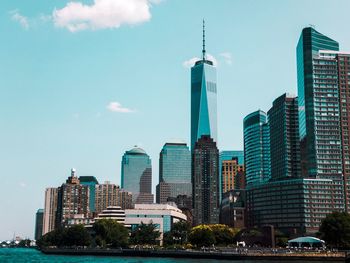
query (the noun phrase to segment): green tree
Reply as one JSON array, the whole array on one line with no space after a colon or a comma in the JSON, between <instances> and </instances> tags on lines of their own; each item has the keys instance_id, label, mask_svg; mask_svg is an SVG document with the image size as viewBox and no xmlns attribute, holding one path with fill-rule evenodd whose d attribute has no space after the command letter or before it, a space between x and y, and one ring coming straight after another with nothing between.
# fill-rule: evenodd
<instances>
[{"instance_id":1,"label":"green tree","mask_svg":"<svg viewBox=\"0 0 350 263\"><path fill-rule=\"evenodd\" d=\"M130 240L132 244L139 245L154 245L158 243L157 239L160 237L160 232L156 229L156 225L151 222L150 224L144 224L142 221L141 223L136 229L131 232L131 235Z\"/></svg>"},{"instance_id":2,"label":"green tree","mask_svg":"<svg viewBox=\"0 0 350 263\"><path fill-rule=\"evenodd\" d=\"M91 236L83 225L79 224L80 225L74 225L66 229L65 230L63 236L63 242L65 246L89 246L91 243Z\"/></svg>"},{"instance_id":3,"label":"green tree","mask_svg":"<svg viewBox=\"0 0 350 263\"><path fill-rule=\"evenodd\" d=\"M188 238L189 242L193 245L199 247L206 246L210 246L213 244L215 244L215 237L212 230L211 229L208 225L198 225L200 226L193 227L190 232Z\"/></svg>"},{"instance_id":4,"label":"green tree","mask_svg":"<svg viewBox=\"0 0 350 263\"><path fill-rule=\"evenodd\" d=\"M325 241L328 246L339 248L350 248L350 215L345 212L334 212L328 215L323 219L321 225L319 229L318 236Z\"/></svg>"},{"instance_id":5,"label":"green tree","mask_svg":"<svg viewBox=\"0 0 350 263\"><path fill-rule=\"evenodd\" d=\"M57 246L57 247L61 246L64 242L64 228L59 228L47 233L43 236L38 239L36 243L38 247L43 248L41 247Z\"/></svg>"},{"instance_id":6,"label":"green tree","mask_svg":"<svg viewBox=\"0 0 350 263\"><path fill-rule=\"evenodd\" d=\"M209 226L213 233L215 238L215 244L218 245L225 245L232 244L234 240L235 234L236 236L236 231L226 225L220 224L214 224L216 225L211 225Z\"/></svg>"},{"instance_id":7,"label":"green tree","mask_svg":"<svg viewBox=\"0 0 350 263\"><path fill-rule=\"evenodd\" d=\"M121 224L114 220L110 219L102 219L96 221L93 227L96 235L95 240L96 244L103 247L107 247L106 246L114 248L123 247L127 247L128 243L129 233L127 229Z\"/></svg>"}]
</instances>

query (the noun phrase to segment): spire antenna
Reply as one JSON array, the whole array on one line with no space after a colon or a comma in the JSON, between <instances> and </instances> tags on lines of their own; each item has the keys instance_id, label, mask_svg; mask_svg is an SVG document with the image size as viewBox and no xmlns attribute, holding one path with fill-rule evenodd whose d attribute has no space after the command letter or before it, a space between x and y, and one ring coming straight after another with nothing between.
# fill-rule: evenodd
<instances>
[{"instance_id":1,"label":"spire antenna","mask_svg":"<svg viewBox=\"0 0 350 263\"><path fill-rule=\"evenodd\" d=\"M203 39L202 54L202 58L204 62L206 60L206 56L205 43L205 21L203 18Z\"/></svg>"}]
</instances>

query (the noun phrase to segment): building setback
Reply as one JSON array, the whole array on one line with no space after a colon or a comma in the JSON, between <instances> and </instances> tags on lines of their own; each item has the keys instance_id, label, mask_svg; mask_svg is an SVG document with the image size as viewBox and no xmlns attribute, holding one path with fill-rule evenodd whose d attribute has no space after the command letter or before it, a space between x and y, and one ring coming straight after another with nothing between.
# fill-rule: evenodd
<instances>
[{"instance_id":1,"label":"building setback","mask_svg":"<svg viewBox=\"0 0 350 263\"><path fill-rule=\"evenodd\" d=\"M203 224L214 224L219 222L219 172L218 168L219 162L219 153L216 144L210 136L202 135L202 137L196 142L193 150L192 167L193 204L193 217L194 225Z\"/></svg>"},{"instance_id":2,"label":"building setback","mask_svg":"<svg viewBox=\"0 0 350 263\"><path fill-rule=\"evenodd\" d=\"M163 147L160 153L159 164L159 183L157 186L157 193L156 197L157 203L166 203L168 200L168 198L172 199L177 197L179 195L185 195L191 197L192 195L191 172L191 153L186 143L182 142L173 142L171 143L166 143Z\"/></svg>"},{"instance_id":3,"label":"building setback","mask_svg":"<svg viewBox=\"0 0 350 263\"><path fill-rule=\"evenodd\" d=\"M272 180L276 180L290 178L297 178L301 176L300 165L300 147L299 136L298 113L298 102L297 97L287 94L286 93L274 100L272 108L268 112L268 116L270 132L271 167L271 176Z\"/></svg>"},{"instance_id":4,"label":"building setback","mask_svg":"<svg viewBox=\"0 0 350 263\"><path fill-rule=\"evenodd\" d=\"M243 122L244 136L244 159L246 175L246 184L249 185L259 184L260 183L269 181L271 177L270 145L270 140L269 127L266 113L260 110L258 110L250 114L245 117Z\"/></svg>"},{"instance_id":5,"label":"building setback","mask_svg":"<svg viewBox=\"0 0 350 263\"><path fill-rule=\"evenodd\" d=\"M44 218L43 216L43 235L54 230L56 221L57 206L58 192L58 188L46 188L45 193Z\"/></svg>"},{"instance_id":6,"label":"building setback","mask_svg":"<svg viewBox=\"0 0 350 263\"><path fill-rule=\"evenodd\" d=\"M151 191L152 185L152 171L151 160L145 151L140 148L136 147L126 152L125 153L122 158L121 169L121 187L127 191L132 193L133 204L138 203L153 203L154 199L153 195Z\"/></svg>"}]
</instances>

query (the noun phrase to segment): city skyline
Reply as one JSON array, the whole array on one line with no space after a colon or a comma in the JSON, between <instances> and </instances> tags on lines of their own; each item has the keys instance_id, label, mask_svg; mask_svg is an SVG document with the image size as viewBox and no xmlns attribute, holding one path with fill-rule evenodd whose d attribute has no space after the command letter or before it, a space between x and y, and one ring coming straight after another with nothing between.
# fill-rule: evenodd
<instances>
[{"instance_id":1,"label":"city skyline","mask_svg":"<svg viewBox=\"0 0 350 263\"><path fill-rule=\"evenodd\" d=\"M49 14L56 7L58 11L65 7L68 1L56 1L35 6L17 1L5 2L0 5L2 13L0 27L5 36L0 55L6 63L2 63L0 71L3 76L0 121L3 128L1 159L1 177L8 176L9 180L5 180L1 196L3 200L12 194L7 189L15 190L14 201L23 204L23 215L17 215L11 206L14 199L2 201L1 208L10 215L3 223L4 227L0 235L0 239L12 238L14 232L23 236L33 236L34 215L37 208L43 207L43 192L46 186L57 186L65 179L70 167L77 167L79 176L95 176L101 181L109 180L120 184L120 158L123 152L135 144L142 146L152 158L154 170L153 188L158 179L157 156L163 144L172 137L189 138L189 69L181 65L193 56L200 57L202 14L194 16L195 4L189 3L180 26L175 26L175 22L166 15L176 20L173 8L181 8L181 4L165 0L149 9L153 17L146 23L131 27L122 25L119 29L97 29L72 33L64 28L55 28L50 21L40 25L39 14ZM348 3L339 1L339 5L328 6L325 1L318 2L318 14L305 15L313 10L311 2L294 1L283 5L271 0L268 4L255 3L252 16L263 19L278 9L291 20L275 25L272 20L261 21L263 25L245 20L239 14L252 7L251 3L223 1L215 6L213 11L223 11L222 19L215 21L215 15L206 12L208 53L213 54L219 62L217 69L220 92L218 96L219 150L242 149L242 121L244 116L257 108L268 109L275 98L286 92L296 93L295 52L296 42L302 28L312 21L323 32L341 43L341 50L350 50L345 27L348 22L345 11ZM335 9L337 14L344 12L344 16L336 21L323 21L322 14L329 14L329 9ZM276 63L284 63L288 72L271 72L267 69ZM267 70L253 71L259 81L251 80L245 84L251 66ZM144 67L134 68L141 61L154 61L152 72ZM171 121L165 123L160 135L156 132L158 121L170 117ZM156 40L140 44L136 39L149 35ZM283 44L273 45L272 33L279 34ZM122 78L127 72L141 74L140 79ZM204 1L203 10L210 10L213 6ZM255 29L255 38L249 38L247 31ZM225 9L232 9L238 13L236 18ZM263 48L254 47L257 37ZM227 30L227 25L232 26L232 37ZM279 59L282 54L286 56L285 62ZM256 11L264 7L264 14ZM21 223L22 218L28 219L25 224ZM132 88L146 85L145 89ZM236 28L244 24L242 31ZM126 48L131 42L133 49ZM286 27L286 32L277 31ZM300 4L305 8L300 12ZM130 41L122 41L123 36ZM149 95L149 87L154 87ZM161 98L173 98L168 101ZM177 105L184 105L183 110ZM33 196L29 201L26 196ZM273 48L274 55L270 61ZM185 28L185 33L179 34Z\"/></svg>"}]
</instances>

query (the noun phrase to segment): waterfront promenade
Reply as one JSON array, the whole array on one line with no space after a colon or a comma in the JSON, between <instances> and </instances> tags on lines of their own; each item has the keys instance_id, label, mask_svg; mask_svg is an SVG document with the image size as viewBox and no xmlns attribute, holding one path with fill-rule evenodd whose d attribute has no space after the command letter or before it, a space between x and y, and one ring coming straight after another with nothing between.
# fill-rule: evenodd
<instances>
[{"instance_id":1,"label":"waterfront promenade","mask_svg":"<svg viewBox=\"0 0 350 263\"><path fill-rule=\"evenodd\" d=\"M314 262L349 262L346 252L341 252L307 251L309 252L301 251L275 250L259 249L235 249L219 251L208 251L186 250L164 250L142 249L70 249L46 248L41 250L42 252L49 255L76 255L105 256L128 257L139 257L168 258L178 258L201 259L232 260L265 260L278 262L285 261Z\"/></svg>"}]
</instances>

